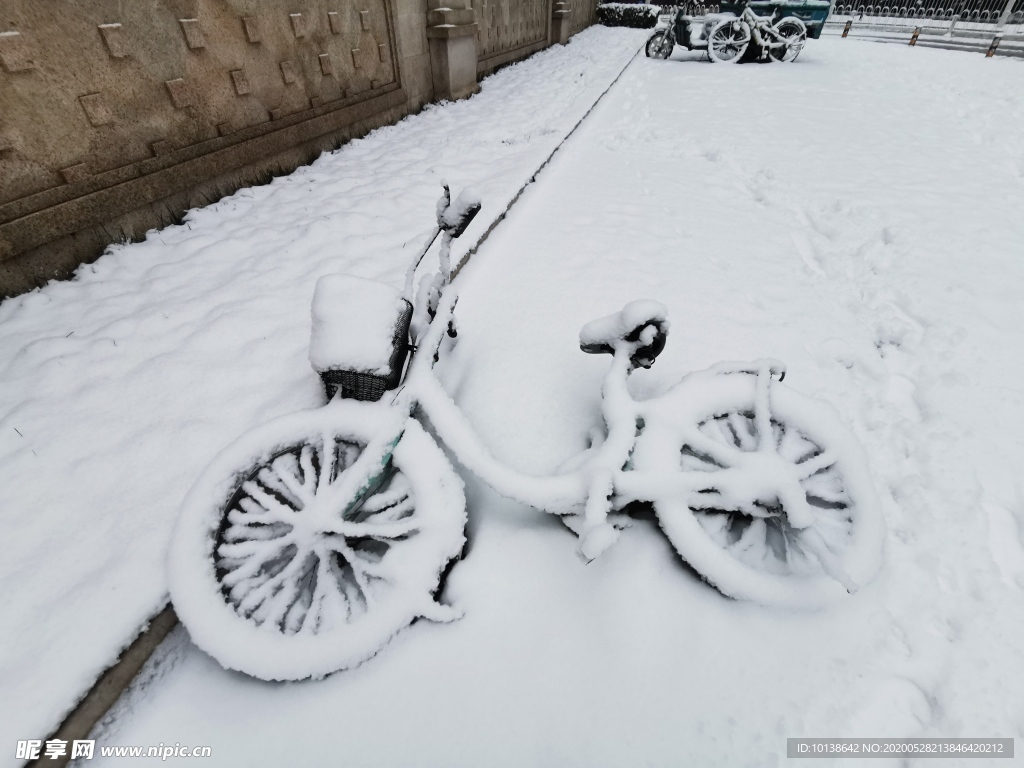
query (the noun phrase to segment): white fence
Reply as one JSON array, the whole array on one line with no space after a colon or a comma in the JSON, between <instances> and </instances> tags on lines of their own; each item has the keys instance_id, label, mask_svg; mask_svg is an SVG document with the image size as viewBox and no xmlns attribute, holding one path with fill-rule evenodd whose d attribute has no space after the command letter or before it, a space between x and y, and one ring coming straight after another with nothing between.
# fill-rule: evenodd
<instances>
[{"instance_id":1,"label":"white fence","mask_svg":"<svg viewBox=\"0 0 1024 768\"><path fill-rule=\"evenodd\" d=\"M1001 55L1024 55L1024 0L876 0L836 0L826 24L825 32L838 35L846 29L853 36L905 42L918 29L920 38L915 38L916 44L972 50L987 50L994 39L999 38L997 53Z\"/></svg>"}]
</instances>

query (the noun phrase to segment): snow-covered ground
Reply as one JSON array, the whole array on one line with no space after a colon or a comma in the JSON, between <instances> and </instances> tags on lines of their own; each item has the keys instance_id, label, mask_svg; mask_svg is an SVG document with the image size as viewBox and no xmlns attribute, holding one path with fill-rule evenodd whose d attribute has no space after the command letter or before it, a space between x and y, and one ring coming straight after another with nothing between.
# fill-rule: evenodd
<instances>
[{"instance_id":1,"label":"snow-covered ground","mask_svg":"<svg viewBox=\"0 0 1024 768\"><path fill-rule=\"evenodd\" d=\"M679 51L671 62L636 60L460 274L460 343L441 373L448 388L498 457L526 470L547 471L578 450L596 419L600 378L608 361L576 350L579 326L641 296L665 303L673 320L668 347L652 369L634 375L634 394L656 394L688 370L725 359L773 356L789 363L787 384L833 403L866 446L889 526L883 573L856 596L824 612L796 613L728 601L683 567L652 522L638 521L613 548L586 567L574 554L575 538L556 521L501 499L467 474L471 549L449 578L444 598L467 611L456 624L416 623L369 663L318 682L273 685L223 671L178 631L97 735L101 744L210 744L216 765L343 764L347 766L778 765L788 736L1024 736L1024 484L1024 352L1024 173L1022 63L952 52L820 39L793 65L720 67ZM416 214L432 210L434 177L479 186L486 206L509 198L491 177L505 145L490 132L514 135L537 114L502 106L496 123L481 108L479 133L462 126L443 157L410 127L433 119L441 132L482 95L390 128L292 176L192 215L192 227L166 231L105 258L84 279L0 306L5 348L41 339L7 362L3 428L23 432L4 439L5 522L24 546L5 562L4 674L6 733L28 739L54 718L23 713L31 685L52 691L89 675L73 649L86 643L95 669L130 633L130 622L159 604L163 588L159 557L175 505L212 452L253 422L316 403L317 383L305 360L312 281L333 268L398 284ZM561 57L580 46L608 81L644 33L596 29L579 36ZM377 198L350 180L388 190ZM552 72L536 64L536 87Z\"/></svg>"}]
</instances>

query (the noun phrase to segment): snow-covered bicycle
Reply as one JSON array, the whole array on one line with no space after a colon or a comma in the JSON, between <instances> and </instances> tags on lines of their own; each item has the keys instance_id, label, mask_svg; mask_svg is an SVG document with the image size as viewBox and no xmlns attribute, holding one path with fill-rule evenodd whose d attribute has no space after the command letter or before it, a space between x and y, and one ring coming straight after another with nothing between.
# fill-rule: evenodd
<instances>
[{"instance_id":1,"label":"snow-covered bicycle","mask_svg":"<svg viewBox=\"0 0 1024 768\"><path fill-rule=\"evenodd\" d=\"M645 45L645 52L648 58L669 59L677 43L691 50L707 50L711 62L735 63L743 60L751 44L755 60L766 53L772 61L792 62L799 56L808 37L807 27L801 19L792 15L782 17L776 22L777 9L769 16L758 16L752 9L748 0L738 3L739 16L732 12L708 13L705 5L697 3L683 3L659 19L658 26Z\"/></svg>"},{"instance_id":2,"label":"snow-covered bicycle","mask_svg":"<svg viewBox=\"0 0 1024 768\"><path fill-rule=\"evenodd\" d=\"M214 459L185 499L169 553L169 584L174 607L196 643L225 666L268 680L320 677L374 656L395 633L419 617L443 621L458 617L457 610L435 601L443 573L463 548L466 513L462 482L421 421L428 424L461 463L502 495L559 516L578 534L580 555L594 559L616 540L633 504L649 504L674 548L707 581L730 597L781 606L816 607L854 591L873 577L881 562L884 526L862 449L831 407L782 386L783 365L773 360L723 364L688 375L657 398L636 402L627 391L627 377L638 367L649 367L664 347L668 328L666 308L656 301L631 301L621 311L585 325L579 337L583 351L612 356L603 384L604 433L556 473L542 478L525 474L496 461L434 375L434 365L453 343L457 293L451 282L449 247L480 207L468 191L452 202L445 187L432 236L409 269L404 293L381 283L343 275L321 277L314 294L310 360L327 385L328 405L276 419L242 436ZM416 269L438 235L442 235L438 270L413 287Z\"/></svg>"}]
</instances>

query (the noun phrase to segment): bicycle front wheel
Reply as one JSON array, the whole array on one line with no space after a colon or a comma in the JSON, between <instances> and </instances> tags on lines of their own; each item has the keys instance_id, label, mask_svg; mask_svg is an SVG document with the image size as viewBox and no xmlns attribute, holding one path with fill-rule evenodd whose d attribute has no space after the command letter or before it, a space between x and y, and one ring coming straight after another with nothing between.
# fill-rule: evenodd
<instances>
[{"instance_id":1,"label":"bicycle front wheel","mask_svg":"<svg viewBox=\"0 0 1024 768\"><path fill-rule=\"evenodd\" d=\"M653 500L659 524L679 554L710 583L728 596L774 605L817 608L865 585L880 568L885 527L862 447L828 404L808 398L778 383L772 383L764 398L759 398L756 374L715 375L695 374L659 401L634 454L634 466L645 471L701 473L701 491L680 497Z\"/></svg>"},{"instance_id":2,"label":"bicycle front wheel","mask_svg":"<svg viewBox=\"0 0 1024 768\"><path fill-rule=\"evenodd\" d=\"M674 47L674 43L668 31L663 30L653 34L646 44L645 49L646 56L650 58L663 59L668 59L672 54Z\"/></svg>"},{"instance_id":3,"label":"bicycle front wheel","mask_svg":"<svg viewBox=\"0 0 1024 768\"><path fill-rule=\"evenodd\" d=\"M285 416L249 432L215 458L185 499L169 551L169 587L174 608L196 644L225 666L268 681L315 678L358 664L377 653L394 634L420 616L447 617L432 598L446 564L461 551L466 516L462 483L439 448L414 419L381 404L339 401L320 409Z\"/></svg>"}]
</instances>

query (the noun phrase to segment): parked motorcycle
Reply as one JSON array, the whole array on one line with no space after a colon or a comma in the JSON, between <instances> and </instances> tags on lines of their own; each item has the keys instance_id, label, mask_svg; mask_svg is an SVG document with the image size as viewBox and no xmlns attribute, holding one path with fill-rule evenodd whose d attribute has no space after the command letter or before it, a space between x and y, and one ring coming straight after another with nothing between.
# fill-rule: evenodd
<instances>
[{"instance_id":1,"label":"parked motorcycle","mask_svg":"<svg viewBox=\"0 0 1024 768\"><path fill-rule=\"evenodd\" d=\"M692 50L706 50L712 62L733 63L741 61L749 50L757 58L766 54L774 61L792 62L799 56L808 36L807 29L803 21L795 16L784 16L776 22L777 11L770 16L759 16L750 8L749 1L741 5L740 14L707 12L707 7L688 3L679 6L674 13L662 17L665 26L659 26L646 43L646 55L651 58L668 59L677 44Z\"/></svg>"}]
</instances>

